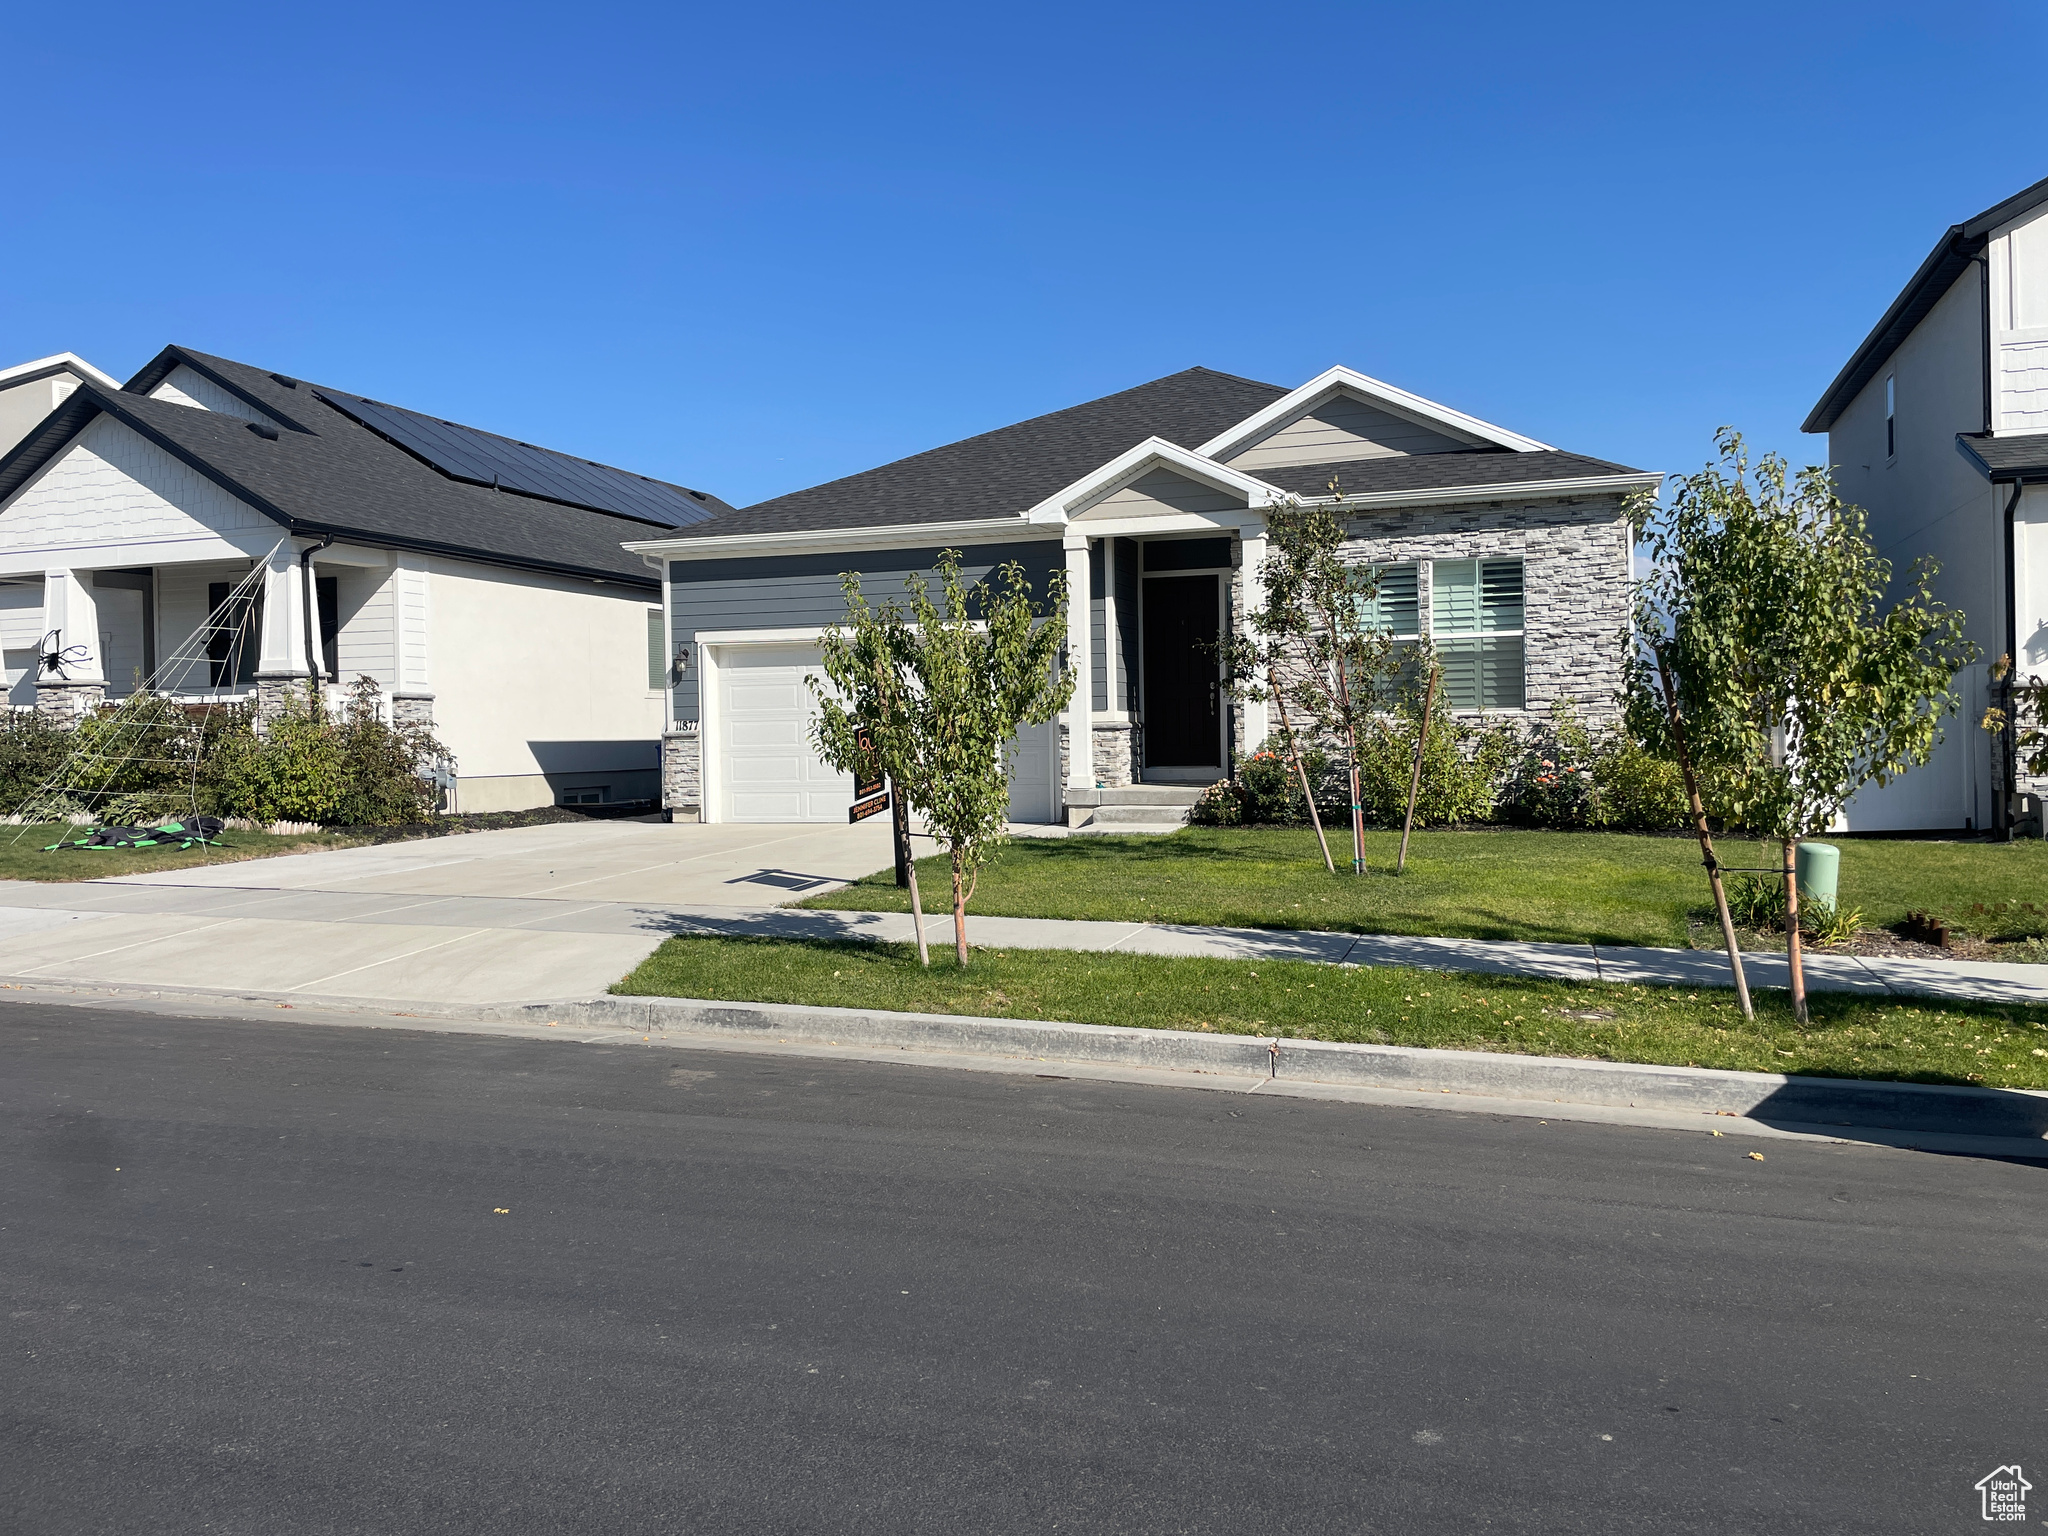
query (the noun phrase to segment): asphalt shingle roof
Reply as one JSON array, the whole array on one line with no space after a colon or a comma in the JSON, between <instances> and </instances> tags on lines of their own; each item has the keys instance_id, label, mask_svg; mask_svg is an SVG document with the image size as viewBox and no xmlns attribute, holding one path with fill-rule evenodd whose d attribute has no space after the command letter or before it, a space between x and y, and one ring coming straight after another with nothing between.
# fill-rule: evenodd
<instances>
[{"instance_id":1,"label":"asphalt shingle roof","mask_svg":"<svg viewBox=\"0 0 2048 1536\"><path fill-rule=\"evenodd\" d=\"M1281 387L1196 367L1120 392L924 452L838 480L764 501L698 526L677 530L676 538L875 527L1014 517L1152 435L1191 449L1289 392Z\"/></svg>"},{"instance_id":2,"label":"asphalt shingle roof","mask_svg":"<svg viewBox=\"0 0 2048 1536\"><path fill-rule=\"evenodd\" d=\"M1311 497L1328 495L1331 478L1336 477L1342 494L1349 495L1516 484L1638 473L1629 467L1576 454L1554 450L1521 452L1503 451L1454 452L1251 470L1258 478L1289 492Z\"/></svg>"},{"instance_id":3,"label":"asphalt shingle roof","mask_svg":"<svg viewBox=\"0 0 2048 1536\"><path fill-rule=\"evenodd\" d=\"M1994 437L1989 434L1959 434L1958 441L1966 453L1993 480L2008 480L2020 475L2048 475L2048 434L2030 434L2006 437Z\"/></svg>"},{"instance_id":4,"label":"asphalt shingle roof","mask_svg":"<svg viewBox=\"0 0 2048 1536\"><path fill-rule=\"evenodd\" d=\"M170 348L117 393L84 384L37 430L0 461L0 499L11 493L101 410L115 416L298 532L312 532L648 586L659 584L640 558L621 549L622 541L666 534L668 528L452 480L320 399L311 384L286 385L265 370L181 348ZM234 416L149 398L146 392L182 362L213 378L278 421L276 437L264 437Z\"/></svg>"}]
</instances>

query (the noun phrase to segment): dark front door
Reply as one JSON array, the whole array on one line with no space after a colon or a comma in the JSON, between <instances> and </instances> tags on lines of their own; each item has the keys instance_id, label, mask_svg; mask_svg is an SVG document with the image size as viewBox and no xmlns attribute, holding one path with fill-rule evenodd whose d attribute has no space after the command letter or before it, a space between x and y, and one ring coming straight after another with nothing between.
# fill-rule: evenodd
<instances>
[{"instance_id":1,"label":"dark front door","mask_svg":"<svg viewBox=\"0 0 2048 1536\"><path fill-rule=\"evenodd\" d=\"M1142 691L1145 766L1149 769L1220 769L1219 610L1218 578L1215 574L1148 578L1143 582Z\"/></svg>"}]
</instances>

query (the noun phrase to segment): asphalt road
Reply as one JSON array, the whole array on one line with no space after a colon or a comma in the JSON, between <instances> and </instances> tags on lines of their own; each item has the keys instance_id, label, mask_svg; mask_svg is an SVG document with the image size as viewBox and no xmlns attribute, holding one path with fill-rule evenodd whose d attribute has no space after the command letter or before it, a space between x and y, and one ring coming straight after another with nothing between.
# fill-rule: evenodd
<instances>
[{"instance_id":1,"label":"asphalt road","mask_svg":"<svg viewBox=\"0 0 2048 1536\"><path fill-rule=\"evenodd\" d=\"M0 1526L11 1536L63 1532L1468 1532L1939 1532L1983 1529L1972 1485L2004 1462L2031 1466L2048 1516L2042 1166L1918 1154L1061 1080L718 1053L147 1016L0 1004L0 1267L8 1311L0 1389Z\"/></svg>"}]
</instances>

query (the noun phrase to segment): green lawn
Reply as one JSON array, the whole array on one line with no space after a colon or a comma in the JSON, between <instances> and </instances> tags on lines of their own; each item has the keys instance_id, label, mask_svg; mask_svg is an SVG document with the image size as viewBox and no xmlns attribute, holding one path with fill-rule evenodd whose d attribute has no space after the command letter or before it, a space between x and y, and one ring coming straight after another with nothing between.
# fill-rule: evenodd
<instances>
[{"instance_id":1,"label":"green lawn","mask_svg":"<svg viewBox=\"0 0 2048 1536\"><path fill-rule=\"evenodd\" d=\"M173 848L122 850L43 850L60 838L81 836L91 829L61 825L0 826L0 879L48 882L74 881L161 870L173 870L356 845L364 839L332 833L278 835L253 831L229 831L222 834L221 846L180 851Z\"/></svg>"},{"instance_id":2,"label":"green lawn","mask_svg":"<svg viewBox=\"0 0 2048 1536\"><path fill-rule=\"evenodd\" d=\"M1813 996L1810 1027L1797 1028L1782 993L1759 993L1757 1021L1746 1026L1729 992L1580 984L1394 969L1046 951L976 951L966 972L938 952L926 971L906 945L680 937L667 941L613 991L624 994L812 1004L1524 1053L1747 1070L2007 1087L2048 1088L2048 1006L1925 1004L1824 992Z\"/></svg>"},{"instance_id":3,"label":"green lawn","mask_svg":"<svg viewBox=\"0 0 2048 1536\"><path fill-rule=\"evenodd\" d=\"M1393 875L1398 833L1367 834L1368 876L1357 878L1348 871L1348 833L1332 836L1340 873L1326 873L1309 831L1190 828L1171 836L1020 839L1006 845L983 872L970 909L975 914L1318 929L1368 933L1684 947L1689 921L1711 911L1698 846L1689 839L1596 833L1423 831L1414 834L1407 873ZM2048 905L2048 845L2037 840L2010 844L1842 839L1842 900L1872 926L1890 926L1912 909L1960 908L2019 900ZM884 869L846 888L800 903L809 907L907 911L907 899ZM1727 865L1763 865L1775 861L1776 848L1728 840L1716 848ZM943 859L919 860L920 888L933 908L945 908L947 877Z\"/></svg>"}]
</instances>

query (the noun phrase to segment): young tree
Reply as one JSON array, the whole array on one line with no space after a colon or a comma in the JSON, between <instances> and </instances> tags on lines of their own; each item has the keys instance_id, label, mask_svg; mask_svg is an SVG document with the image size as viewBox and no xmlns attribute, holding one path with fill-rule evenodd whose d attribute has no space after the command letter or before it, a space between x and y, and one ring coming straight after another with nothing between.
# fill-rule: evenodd
<instances>
[{"instance_id":1,"label":"young tree","mask_svg":"<svg viewBox=\"0 0 2048 1536\"><path fill-rule=\"evenodd\" d=\"M1073 687L1074 670L1055 667L1063 642L1067 596L1063 571L1051 575L1045 605L1035 605L1022 567L1014 562L998 568L991 581L963 584L958 551L946 550L936 564L937 595L921 572L906 579L908 607L892 601L877 609L865 599L857 573L842 577L848 615L825 633L821 657L827 680L807 679L819 703L814 736L823 759L844 772L879 767L949 849L957 963L968 965L965 914L980 866L1005 835L1009 789L1007 771L1019 728L1050 723L1065 705ZM864 726L874 753L864 752L858 738Z\"/></svg>"},{"instance_id":2,"label":"young tree","mask_svg":"<svg viewBox=\"0 0 2048 1536\"><path fill-rule=\"evenodd\" d=\"M1371 612L1380 581L1371 566L1343 558L1343 527L1327 506L1292 506L1267 513L1266 602L1247 617L1247 632L1237 643L1233 674L1276 699L1296 769L1301 765L1288 712L1288 699L1322 737L1341 737L1352 788L1352 873L1366 873L1366 829L1358 779L1358 746L1386 704L1385 688L1409 658ZM1303 784L1313 816L1316 796L1304 771ZM1327 839L1322 857L1329 860Z\"/></svg>"},{"instance_id":3,"label":"young tree","mask_svg":"<svg viewBox=\"0 0 2048 1536\"><path fill-rule=\"evenodd\" d=\"M1335 874L1334 862L1289 706L1290 689L1282 681L1283 673L1291 680L1311 628L1309 604L1303 594L1304 568L1290 544L1275 533L1269 518L1270 552L1261 570L1262 603L1246 613L1243 628L1225 641L1223 649L1227 672L1238 695L1253 701L1271 701L1278 715L1286 754L1299 782L1328 872Z\"/></svg>"},{"instance_id":4,"label":"young tree","mask_svg":"<svg viewBox=\"0 0 2048 1536\"><path fill-rule=\"evenodd\" d=\"M1634 509L1652 572L1636 586L1637 645L1628 654L1625 699L1631 724L1649 746L1679 760L1695 793L1695 821L1711 874L1719 871L1706 835L1707 814L1781 844L1792 999L1796 1018L1807 1021L1795 872L1798 841L1829 829L1854 793L1926 762L1940 739L1941 720L1959 707L1952 680L1976 652L1962 637L1963 617L1931 598L1932 563L1917 562L1895 601L1886 602L1893 571L1873 550L1861 510L1839 500L1827 470L1816 465L1791 474L1783 458L1769 454L1751 468L1740 434L1724 427L1716 436L1722 464L1681 480L1667 509L1644 497Z\"/></svg>"}]
</instances>

